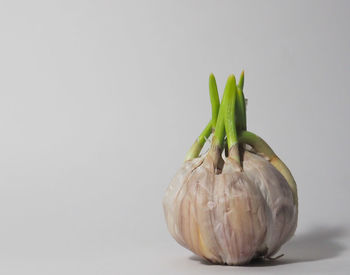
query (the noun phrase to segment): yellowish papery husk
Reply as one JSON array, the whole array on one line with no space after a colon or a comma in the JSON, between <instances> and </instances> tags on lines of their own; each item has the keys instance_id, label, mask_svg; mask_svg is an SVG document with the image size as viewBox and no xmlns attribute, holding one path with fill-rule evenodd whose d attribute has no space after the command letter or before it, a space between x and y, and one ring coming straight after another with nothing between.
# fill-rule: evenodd
<instances>
[{"instance_id":1,"label":"yellowish papery husk","mask_svg":"<svg viewBox=\"0 0 350 275\"><path fill-rule=\"evenodd\" d=\"M294 234L297 223L297 208L293 200L293 193L287 182L280 172L261 156L245 150L242 157L242 168L230 157L224 159L224 164L221 170L216 169L218 161L221 157L220 151L211 149L206 155L189 161L185 161L167 189L163 201L163 205L168 229L177 242L203 258L215 263L234 265L244 264L256 257L269 257L275 254L286 241Z\"/></svg>"}]
</instances>

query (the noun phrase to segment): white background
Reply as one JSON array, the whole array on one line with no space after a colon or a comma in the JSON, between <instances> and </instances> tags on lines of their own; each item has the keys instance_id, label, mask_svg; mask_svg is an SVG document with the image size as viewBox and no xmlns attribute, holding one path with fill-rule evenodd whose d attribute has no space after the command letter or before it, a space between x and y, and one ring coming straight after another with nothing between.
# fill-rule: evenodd
<instances>
[{"instance_id":1,"label":"white background","mask_svg":"<svg viewBox=\"0 0 350 275\"><path fill-rule=\"evenodd\" d=\"M0 1L0 274L202 274L311 274L346 274L350 272L349 168L350 68L350 3L345 1L72 1ZM208 265L200 261L171 238L165 225L161 204L163 193L182 161L187 150L210 118L208 76L212 71L216 76L221 94L227 76L231 73L239 74L243 68L246 73L245 93L248 98L248 129L262 136L288 165L296 179L299 189L300 216L296 236L281 249L285 256L276 262L240 267Z\"/></svg>"}]
</instances>

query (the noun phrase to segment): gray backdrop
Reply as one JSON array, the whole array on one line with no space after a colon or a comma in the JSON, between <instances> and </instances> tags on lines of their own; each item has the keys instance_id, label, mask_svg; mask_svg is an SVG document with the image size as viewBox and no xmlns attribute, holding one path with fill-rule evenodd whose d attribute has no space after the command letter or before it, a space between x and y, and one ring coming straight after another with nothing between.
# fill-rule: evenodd
<instances>
[{"instance_id":1,"label":"gray backdrop","mask_svg":"<svg viewBox=\"0 0 350 275\"><path fill-rule=\"evenodd\" d=\"M345 1L64 1L0 1L0 14L0 270L1 274L218 274L305 273L350 273L349 176L350 31L350 3ZM239 74L243 68L246 73L245 93L248 98L248 128L265 138L293 172L299 187L300 212L298 229L295 236L281 251L286 255L277 262L247 267L235 267L206 265L176 243L168 234L163 217L161 202L164 191L181 163L188 148L210 118L210 107L208 93L208 76L212 71L216 76L221 94L227 76L231 73Z\"/></svg>"}]
</instances>

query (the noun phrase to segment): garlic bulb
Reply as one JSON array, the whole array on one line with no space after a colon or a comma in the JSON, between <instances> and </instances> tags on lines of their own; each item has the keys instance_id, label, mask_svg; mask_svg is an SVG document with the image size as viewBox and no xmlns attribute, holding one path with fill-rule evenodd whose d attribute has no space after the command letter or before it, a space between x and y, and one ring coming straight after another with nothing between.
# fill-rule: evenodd
<instances>
[{"instance_id":1,"label":"garlic bulb","mask_svg":"<svg viewBox=\"0 0 350 275\"><path fill-rule=\"evenodd\" d=\"M189 155L167 189L163 201L165 216L169 231L176 241L196 254L214 263L233 265L239 265L247 263L256 257L270 257L275 254L286 241L293 235L296 228L298 208L297 203L296 185L288 169L274 154L270 147L253 134L241 129L245 126L245 108L241 80L237 90L234 76L230 76L226 86L221 106L213 104L213 100L218 101L218 97L213 97L216 85L211 85L211 96L213 109L213 116L209 129L214 128L214 136L210 150L205 155L197 157L204 143L200 136L191 149ZM228 157L221 157L224 146L224 129L227 135ZM236 120L235 115L241 111L241 115L237 115L241 122L239 128L235 126ZM247 150L245 144L249 144L253 149ZM208 136L208 131L204 131L203 136ZM211 83L216 80L211 76ZM242 96L238 95L240 91Z\"/></svg>"}]
</instances>

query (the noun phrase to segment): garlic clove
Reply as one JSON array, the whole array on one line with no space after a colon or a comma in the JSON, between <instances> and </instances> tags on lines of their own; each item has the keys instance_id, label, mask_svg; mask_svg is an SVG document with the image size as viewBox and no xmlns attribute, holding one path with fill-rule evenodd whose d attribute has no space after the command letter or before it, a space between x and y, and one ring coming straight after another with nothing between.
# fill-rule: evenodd
<instances>
[{"instance_id":1,"label":"garlic clove","mask_svg":"<svg viewBox=\"0 0 350 275\"><path fill-rule=\"evenodd\" d=\"M260 251L264 250L265 246L268 250L266 256L271 256L277 252L281 246L283 244L290 239L296 230L297 220L297 208L293 199L293 193L286 180L276 168L263 158L255 154L246 151L244 154L243 168L248 178L249 178L258 185L268 206L270 219L268 223L269 227L268 234L264 246Z\"/></svg>"}]
</instances>

